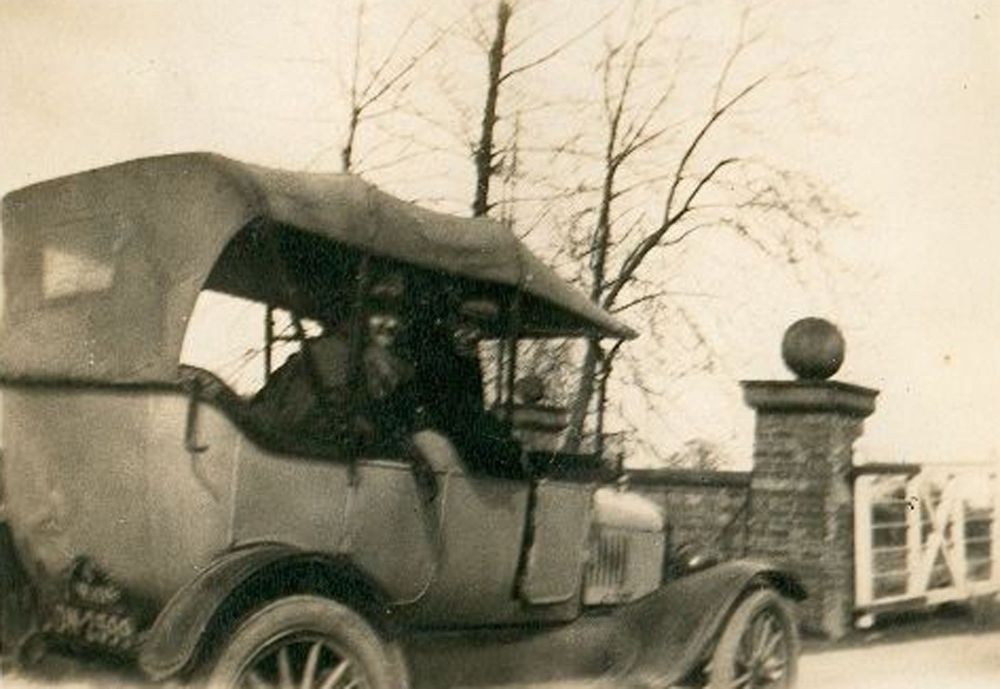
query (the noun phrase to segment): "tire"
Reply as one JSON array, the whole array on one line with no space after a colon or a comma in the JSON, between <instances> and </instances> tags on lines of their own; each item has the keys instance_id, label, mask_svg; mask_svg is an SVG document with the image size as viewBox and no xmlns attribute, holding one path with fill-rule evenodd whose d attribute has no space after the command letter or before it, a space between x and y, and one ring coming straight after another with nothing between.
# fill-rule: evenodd
<instances>
[{"instance_id":1,"label":"tire","mask_svg":"<svg viewBox=\"0 0 1000 689\"><path fill-rule=\"evenodd\" d=\"M385 643L363 618L342 604L319 596L297 595L280 599L259 609L242 622L229 638L209 672L205 685L209 689L223 689L304 687L308 689L345 689L352 686L361 689L404 689L409 686L402 654L396 645Z\"/></svg>"},{"instance_id":2,"label":"tire","mask_svg":"<svg viewBox=\"0 0 1000 689\"><path fill-rule=\"evenodd\" d=\"M731 615L720 638L709 665L708 689L791 689L795 686L799 651L799 632L788 602L774 590L764 589L752 593L743 600Z\"/></svg>"}]
</instances>

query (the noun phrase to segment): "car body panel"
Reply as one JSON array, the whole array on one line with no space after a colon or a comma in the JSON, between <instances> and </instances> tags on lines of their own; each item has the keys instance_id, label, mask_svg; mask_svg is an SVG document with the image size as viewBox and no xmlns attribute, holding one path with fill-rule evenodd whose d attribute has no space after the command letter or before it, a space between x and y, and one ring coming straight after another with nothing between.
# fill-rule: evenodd
<instances>
[{"instance_id":1,"label":"car body panel","mask_svg":"<svg viewBox=\"0 0 1000 689\"><path fill-rule=\"evenodd\" d=\"M726 563L679 579L634 602L584 614L580 589L592 485L542 481L533 497L531 482L462 473L456 461L438 461L433 497L422 489L410 463L399 459L358 460L356 466L327 459L288 456L263 449L242 436L234 422L211 404L199 405L196 453L185 447L191 395L175 390L8 388L6 469L9 488L8 517L31 579L47 600L56 595L68 569L85 555L137 598L153 601L159 614L142 649L144 667L155 676L165 676L185 666L216 609L237 586L265 567L304 558L333 562L379 591L384 609L406 634L491 627L510 629L518 642L504 642L509 664L539 649L561 648L567 639L608 637L603 657L549 663L551 672L565 673L624 667L641 682L675 681L706 655L733 604L753 581L772 582L782 575L768 565L742 561ZM528 532L532 537L524 562L522 546ZM547 551L544 557L532 557L533 546ZM528 522L529 502L540 511ZM90 446L82 440L90 434L101 441ZM122 498L141 495L141 503Z\"/></svg>"},{"instance_id":2,"label":"car body panel","mask_svg":"<svg viewBox=\"0 0 1000 689\"><path fill-rule=\"evenodd\" d=\"M228 547L232 503L231 480L234 446L238 445L238 432L222 414L208 409L201 417L201 440L211 449L194 456L183 446L189 400L183 393L160 390L101 389L40 387L5 388L4 393L4 479L7 492L5 514L26 567L42 591L57 586L79 556L87 556L101 569L112 573L118 583L141 597L163 601L205 566L212 556Z\"/></svg>"},{"instance_id":3,"label":"car body panel","mask_svg":"<svg viewBox=\"0 0 1000 689\"><path fill-rule=\"evenodd\" d=\"M248 443L241 443L236 452L238 458L235 473L236 494L232 524L234 545L262 541L287 543L302 549L340 553L346 549L349 530L347 508L355 487L350 485L348 461L332 461L272 453Z\"/></svg>"}]
</instances>

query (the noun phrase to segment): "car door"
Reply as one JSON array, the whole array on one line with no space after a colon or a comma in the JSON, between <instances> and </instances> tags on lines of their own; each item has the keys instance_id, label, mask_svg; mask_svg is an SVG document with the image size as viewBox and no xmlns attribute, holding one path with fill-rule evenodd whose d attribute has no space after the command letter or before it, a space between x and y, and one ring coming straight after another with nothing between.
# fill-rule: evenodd
<instances>
[{"instance_id":1,"label":"car door","mask_svg":"<svg viewBox=\"0 0 1000 689\"><path fill-rule=\"evenodd\" d=\"M417 467L412 459L404 461L364 460L359 464L359 505L352 520L354 539L351 556L368 567L379 561L384 569L392 568L420 586L411 586L411 597L397 599L399 614L412 622L428 626L499 624L519 618L521 606L516 593L529 506L530 484L526 480L504 479L469 470L469 465L446 436L433 431L421 431L414 439L427 466Z\"/></svg>"},{"instance_id":2,"label":"car door","mask_svg":"<svg viewBox=\"0 0 1000 689\"><path fill-rule=\"evenodd\" d=\"M519 581L519 594L526 603L536 606L550 606L579 600L588 552L593 486L587 483L542 479L534 483L529 524L530 536L525 547L523 571Z\"/></svg>"}]
</instances>

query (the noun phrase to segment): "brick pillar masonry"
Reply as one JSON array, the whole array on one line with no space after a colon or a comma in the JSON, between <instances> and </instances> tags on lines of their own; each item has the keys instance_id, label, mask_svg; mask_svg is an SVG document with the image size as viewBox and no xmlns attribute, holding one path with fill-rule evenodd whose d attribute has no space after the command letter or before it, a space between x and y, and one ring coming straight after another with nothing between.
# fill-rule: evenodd
<instances>
[{"instance_id":1,"label":"brick pillar masonry","mask_svg":"<svg viewBox=\"0 0 1000 689\"><path fill-rule=\"evenodd\" d=\"M862 435L864 419L874 411L877 391L849 384L825 380L797 380L793 381L751 381L743 383L745 402L756 411L756 419L748 542L750 554L786 566L800 577L810 596L803 606L805 628L839 639L851 628L854 601L852 456L854 442Z\"/></svg>"}]
</instances>

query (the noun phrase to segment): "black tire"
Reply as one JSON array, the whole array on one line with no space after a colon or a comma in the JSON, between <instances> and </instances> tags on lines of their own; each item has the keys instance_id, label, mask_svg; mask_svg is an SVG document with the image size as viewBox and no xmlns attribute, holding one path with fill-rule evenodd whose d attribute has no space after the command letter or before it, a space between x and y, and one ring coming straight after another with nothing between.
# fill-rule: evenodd
<instances>
[{"instance_id":1,"label":"black tire","mask_svg":"<svg viewBox=\"0 0 1000 689\"><path fill-rule=\"evenodd\" d=\"M742 601L731 615L720 638L709 665L708 689L791 689L795 686L800 642L798 629L788 601L772 589L762 589L752 593Z\"/></svg>"},{"instance_id":2,"label":"black tire","mask_svg":"<svg viewBox=\"0 0 1000 689\"><path fill-rule=\"evenodd\" d=\"M314 689L345 689L349 686L361 689L404 689L409 686L402 654L395 644L386 643L362 617L342 604L319 596L297 595L280 599L261 608L247 617L231 635L210 670L205 686L211 689L233 689L293 686ZM307 674L310 682L302 682Z\"/></svg>"}]
</instances>

